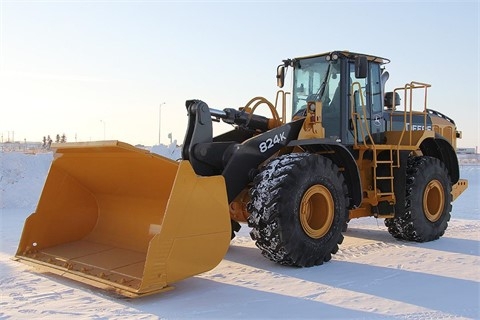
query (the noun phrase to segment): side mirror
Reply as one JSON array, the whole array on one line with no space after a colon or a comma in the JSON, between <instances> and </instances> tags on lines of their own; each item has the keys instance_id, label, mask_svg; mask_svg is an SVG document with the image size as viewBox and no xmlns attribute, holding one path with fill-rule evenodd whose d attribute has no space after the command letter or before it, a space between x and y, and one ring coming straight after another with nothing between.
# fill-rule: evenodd
<instances>
[{"instance_id":1,"label":"side mirror","mask_svg":"<svg viewBox=\"0 0 480 320\"><path fill-rule=\"evenodd\" d=\"M277 85L279 88L283 88L284 84L285 76L285 66L282 64L277 67L277 76L276 74L277 81Z\"/></svg>"},{"instance_id":2,"label":"side mirror","mask_svg":"<svg viewBox=\"0 0 480 320\"><path fill-rule=\"evenodd\" d=\"M358 79L363 79L367 77L368 67L368 61L366 56L357 56L355 59L355 77Z\"/></svg>"}]
</instances>

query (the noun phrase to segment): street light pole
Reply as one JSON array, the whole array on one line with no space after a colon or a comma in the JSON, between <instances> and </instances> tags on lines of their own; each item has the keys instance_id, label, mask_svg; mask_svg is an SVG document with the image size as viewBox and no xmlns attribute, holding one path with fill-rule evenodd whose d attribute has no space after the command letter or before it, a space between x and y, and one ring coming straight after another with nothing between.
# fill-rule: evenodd
<instances>
[{"instance_id":1,"label":"street light pole","mask_svg":"<svg viewBox=\"0 0 480 320\"><path fill-rule=\"evenodd\" d=\"M159 138L158 143L160 146L161 142L161 109L162 105L165 105L166 103L167 102L162 102L161 104L160 102L159 109Z\"/></svg>"},{"instance_id":2,"label":"street light pole","mask_svg":"<svg viewBox=\"0 0 480 320\"><path fill-rule=\"evenodd\" d=\"M107 139L106 138L106 122L104 120L100 120L103 124L103 140Z\"/></svg>"}]
</instances>

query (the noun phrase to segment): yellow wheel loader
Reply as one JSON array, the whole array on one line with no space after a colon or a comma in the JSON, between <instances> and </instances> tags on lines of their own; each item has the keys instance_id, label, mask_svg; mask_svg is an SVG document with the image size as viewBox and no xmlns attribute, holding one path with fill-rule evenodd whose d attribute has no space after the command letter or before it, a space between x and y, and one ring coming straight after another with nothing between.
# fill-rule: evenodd
<instances>
[{"instance_id":1,"label":"yellow wheel loader","mask_svg":"<svg viewBox=\"0 0 480 320\"><path fill-rule=\"evenodd\" d=\"M385 83L389 76L383 66L390 61L381 57L344 51L334 51L316 55L284 60L277 68L277 84L283 89L287 70L292 69L292 92L278 91L275 105L260 97L254 98L243 108L216 110L199 100L186 101L189 122L182 150L182 160L174 161L117 141L57 144L52 164L36 210L26 221L15 259L51 272L131 297L142 296L170 289L172 283L212 269L223 259L232 238L242 222L248 224L252 238L265 257L280 264L304 267L324 264L337 252L350 219L371 216L384 219L389 232L396 238L421 242L435 240L445 233L453 202L467 187L467 180L460 179L455 140L461 136L453 120L441 113L427 108L427 83L413 82L385 93ZM232 125L232 130L214 137L211 124L220 120ZM415 92L420 92L423 101L413 109ZM266 106L271 116L259 115L258 106Z\"/></svg>"}]
</instances>

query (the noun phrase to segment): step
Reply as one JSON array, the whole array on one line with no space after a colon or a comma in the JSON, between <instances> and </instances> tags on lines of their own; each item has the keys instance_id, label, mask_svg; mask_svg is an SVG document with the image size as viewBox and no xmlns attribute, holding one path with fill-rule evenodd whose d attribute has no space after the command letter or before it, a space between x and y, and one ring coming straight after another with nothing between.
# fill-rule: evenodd
<instances>
[{"instance_id":1,"label":"step","mask_svg":"<svg viewBox=\"0 0 480 320\"><path fill-rule=\"evenodd\" d=\"M382 193L377 193L377 196L383 197L384 196L393 196L394 194L394 192L380 192Z\"/></svg>"},{"instance_id":2,"label":"step","mask_svg":"<svg viewBox=\"0 0 480 320\"><path fill-rule=\"evenodd\" d=\"M395 178L392 176L382 176L378 177L377 175L376 179L379 180L392 180Z\"/></svg>"}]
</instances>

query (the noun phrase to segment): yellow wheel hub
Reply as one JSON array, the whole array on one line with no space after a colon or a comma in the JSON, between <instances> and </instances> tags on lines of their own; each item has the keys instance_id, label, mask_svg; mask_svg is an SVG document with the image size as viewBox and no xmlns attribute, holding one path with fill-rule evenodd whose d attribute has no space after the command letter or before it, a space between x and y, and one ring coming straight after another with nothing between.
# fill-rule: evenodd
<instances>
[{"instance_id":1,"label":"yellow wheel hub","mask_svg":"<svg viewBox=\"0 0 480 320\"><path fill-rule=\"evenodd\" d=\"M445 203L445 199L443 187L439 180L433 180L428 183L424 191L423 198L423 205L424 213L427 219L432 222L436 222L441 217Z\"/></svg>"},{"instance_id":2,"label":"yellow wheel hub","mask_svg":"<svg viewBox=\"0 0 480 320\"><path fill-rule=\"evenodd\" d=\"M334 215L334 203L333 198L329 190L325 187L321 185L314 185L305 192L300 205L300 221L303 229L309 237L317 239L323 237L328 231L333 223Z\"/></svg>"}]
</instances>

